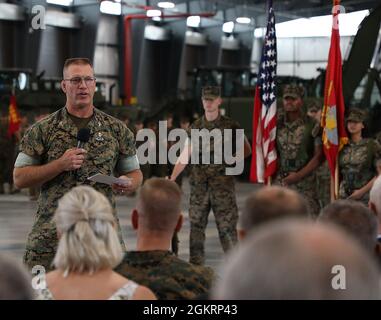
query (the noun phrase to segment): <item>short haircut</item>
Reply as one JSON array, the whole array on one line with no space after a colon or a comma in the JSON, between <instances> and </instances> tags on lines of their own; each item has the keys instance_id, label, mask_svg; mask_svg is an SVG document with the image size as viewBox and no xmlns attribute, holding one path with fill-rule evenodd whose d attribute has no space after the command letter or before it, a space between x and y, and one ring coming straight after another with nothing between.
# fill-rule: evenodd
<instances>
[{"instance_id":1,"label":"short haircut","mask_svg":"<svg viewBox=\"0 0 381 320\"><path fill-rule=\"evenodd\" d=\"M281 300L306 299L380 299L379 274L378 266L368 253L355 241L339 228L333 225L293 220L282 220L274 223L263 225L250 234L240 246L229 255L221 275L212 290L212 299L230 300L277 299ZM345 285L345 289L333 285ZM340 282L337 278L341 275Z\"/></svg>"},{"instance_id":2,"label":"short haircut","mask_svg":"<svg viewBox=\"0 0 381 320\"><path fill-rule=\"evenodd\" d=\"M378 176L374 182L372 187L370 191L369 200L369 202L373 203L377 212L378 217L380 222L381 222L381 175L379 176Z\"/></svg>"},{"instance_id":3,"label":"short haircut","mask_svg":"<svg viewBox=\"0 0 381 320\"><path fill-rule=\"evenodd\" d=\"M323 208L319 216L319 221L332 223L342 228L350 234L366 248L367 250L374 251L377 241L377 231L378 226L376 217L365 205L360 202L352 200L337 200Z\"/></svg>"},{"instance_id":4,"label":"short haircut","mask_svg":"<svg viewBox=\"0 0 381 320\"><path fill-rule=\"evenodd\" d=\"M176 225L181 212L181 203L182 193L180 188L175 182L162 178L151 178L145 182L140 191L138 199L138 204L140 207L139 215L140 217L139 222L144 228L152 231L165 232L172 232Z\"/></svg>"},{"instance_id":5,"label":"short haircut","mask_svg":"<svg viewBox=\"0 0 381 320\"><path fill-rule=\"evenodd\" d=\"M239 228L248 231L257 226L263 223L272 221L279 218L300 217L308 218L308 206L306 201L300 194L293 190L279 186L265 186L258 190L251 193L246 200L244 207L239 220Z\"/></svg>"},{"instance_id":6,"label":"short haircut","mask_svg":"<svg viewBox=\"0 0 381 320\"><path fill-rule=\"evenodd\" d=\"M2 254L0 256L0 300L30 300L34 299L34 295L33 290L31 284L31 279L26 271L23 267L19 265L16 261Z\"/></svg>"},{"instance_id":7,"label":"short haircut","mask_svg":"<svg viewBox=\"0 0 381 320\"><path fill-rule=\"evenodd\" d=\"M104 195L90 187L82 185L74 188L63 196L59 201L54 219L56 223L58 233L61 234L56 255L53 262L56 268L63 270L68 273L72 271L82 273L87 272L91 273L102 269L113 268L121 262L123 255L122 250L115 227L115 220L112 212L112 208L108 200Z\"/></svg>"},{"instance_id":8,"label":"short haircut","mask_svg":"<svg viewBox=\"0 0 381 320\"><path fill-rule=\"evenodd\" d=\"M92 69L93 67L93 66L90 60L91 59L80 57L75 57L77 58L72 58L66 59L63 68L63 75L67 69L71 65L89 65Z\"/></svg>"}]
</instances>

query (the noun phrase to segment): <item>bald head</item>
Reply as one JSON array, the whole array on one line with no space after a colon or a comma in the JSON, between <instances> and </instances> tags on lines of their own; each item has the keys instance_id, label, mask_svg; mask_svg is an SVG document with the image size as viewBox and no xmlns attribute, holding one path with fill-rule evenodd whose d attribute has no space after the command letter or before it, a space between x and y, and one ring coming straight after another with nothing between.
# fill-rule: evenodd
<instances>
[{"instance_id":1,"label":"bald head","mask_svg":"<svg viewBox=\"0 0 381 320\"><path fill-rule=\"evenodd\" d=\"M253 228L258 226L266 222L270 222L276 219L294 217L308 217L308 207L306 202L302 196L295 191L281 186L266 186L250 194L246 200L245 205L240 218L239 229L249 232Z\"/></svg>"},{"instance_id":2,"label":"bald head","mask_svg":"<svg viewBox=\"0 0 381 320\"><path fill-rule=\"evenodd\" d=\"M248 236L244 243L234 252L229 256L221 278L216 284L212 296L217 299L379 299L379 274L376 264L360 245L345 233L332 225L316 224L311 222L291 220L285 220L261 226ZM345 290L337 289L337 285L345 286ZM337 280L340 275L342 280Z\"/></svg>"},{"instance_id":3,"label":"bald head","mask_svg":"<svg viewBox=\"0 0 381 320\"><path fill-rule=\"evenodd\" d=\"M138 198L137 208L139 213L139 226L149 231L168 232L173 232L181 213L181 198L182 194L180 189L176 183L166 179L160 178L151 178L145 182L140 191Z\"/></svg>"}]
</instances>

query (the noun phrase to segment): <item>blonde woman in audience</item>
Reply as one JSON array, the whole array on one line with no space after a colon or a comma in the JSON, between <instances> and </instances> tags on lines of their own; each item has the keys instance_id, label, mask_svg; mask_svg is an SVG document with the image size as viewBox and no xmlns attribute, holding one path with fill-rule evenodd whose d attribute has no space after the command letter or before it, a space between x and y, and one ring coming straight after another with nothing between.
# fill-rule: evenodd
<instances>
[{"instance_id":1,"label":"blonde woman in audience","mask_svg":"<svg viewBox=\"0 0 381 320\"><path fill-rule=\"evenodd\" d=\"M121 262L123 254L115 228L116 224L112 212L111 205L105 196L88 186L79 186L74 188L60 199L55 214L55 221L59 238L60 238L56 254L53 263L56 270L41 276L40 284L45 284L45 288L38 290L38 299L50 300L54 299L61 300L69 299L74 300L107 300L152 300L156 299L151 290L132 281L114 272L113 268Z\"/></svg>"}]
</instances>

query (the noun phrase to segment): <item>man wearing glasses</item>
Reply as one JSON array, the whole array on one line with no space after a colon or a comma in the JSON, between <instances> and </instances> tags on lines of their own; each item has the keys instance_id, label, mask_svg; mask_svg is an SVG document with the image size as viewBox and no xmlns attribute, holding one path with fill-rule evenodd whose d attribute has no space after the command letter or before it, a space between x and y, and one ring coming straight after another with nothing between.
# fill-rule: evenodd
<instances>
[{"instance_id":1,"label":"man wearing glasses","mask_svg":"<svg viewBox=\"0 0 381 320\"><path fill-rule=\"evenodd\" d=\"M15 164L14 175L14 180L17 187L22 188L34 186L40 186L40 193L37 213L34 225L28 238L24 258L25 264L31 269L37 265L42 265L47 271L52 269L52 262L55 255L58 240L53 217L59 199L74 186L85 184L89 184L106 196L112 204L116 216L114 192L125 194L135 191L140 185L142 181L142 176L136 154L134 137L131 131L120 121L95 108L93 104L93 98L96 86L93 68L90 61L85 58L73 58L65 61L61 87L66 96L66 105L62 108L32 126L21 141L19 154ZM87 180L88 177L97 173L112 175L117 174L121 178L126 180L126 184L110 186ZM90 132L89 140L80 148L76 147L78 131L83 128L88 128ZM119 220L116 218L121 242L123 242L120 230Z\"/></svg>"}]
</instances>

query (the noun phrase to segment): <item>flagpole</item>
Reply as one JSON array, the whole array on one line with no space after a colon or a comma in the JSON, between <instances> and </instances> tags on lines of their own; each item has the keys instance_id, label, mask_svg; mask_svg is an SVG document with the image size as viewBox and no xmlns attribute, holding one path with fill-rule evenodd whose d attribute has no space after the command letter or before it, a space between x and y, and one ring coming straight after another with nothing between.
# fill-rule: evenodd
<instances>
[{"instance_id":1,"label":"flagpole","mask_svg":"<svg viewBox=\"0 0 381 320\"><path fill-rule=\"evenodd\" d=\"M334 189L335 191L335 199L333 200L337 200L338 199L339 189L339 161L337 157L336 161L335 172L335 185L334 183L335 189Z\"/></svg>"}]
</instances>

